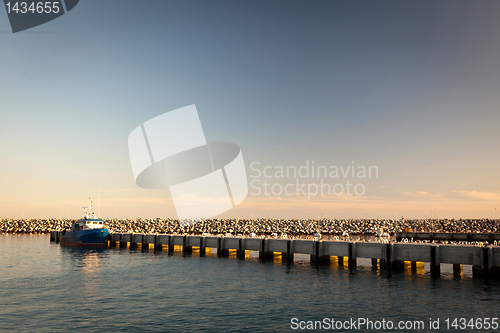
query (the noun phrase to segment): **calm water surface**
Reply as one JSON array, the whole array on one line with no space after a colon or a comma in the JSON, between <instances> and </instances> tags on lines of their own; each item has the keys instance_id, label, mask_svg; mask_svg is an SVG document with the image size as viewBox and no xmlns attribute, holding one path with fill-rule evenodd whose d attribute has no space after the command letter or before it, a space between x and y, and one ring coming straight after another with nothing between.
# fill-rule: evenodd
<instances>
[{"instance_id":1,"label":"calm water surface","mask_svg":"<svg viewBox=\"0 0 500 333\"><path fill-rule=\"evenodd\" d=\"M360 267L352 272L345 268L311 266L308 261L298 261L293 265L269 262L261 263L255 258L245 259L187 256L177 253L170 255L164 252L108 249L98 250L65 248L49 242L49 235L1 235L0 240L0 332L52 332L57 331L114 332L118 331L175 332L191 332L197 330L209 332L244 332L301 331L291 329L291 318L307 321L331 318L343 321L361 317L377 320L405 321L424 320L428 332L428 320L440 318L440 332L446 332L444 319L459 317L471 318L500 317L500 283L495 281L474 280L466 276L459 280L445 274L440 279L433 279L427 274L393 273L389 278L386 271L373 271L368 267Z\"/></svg>"}]
</instances>

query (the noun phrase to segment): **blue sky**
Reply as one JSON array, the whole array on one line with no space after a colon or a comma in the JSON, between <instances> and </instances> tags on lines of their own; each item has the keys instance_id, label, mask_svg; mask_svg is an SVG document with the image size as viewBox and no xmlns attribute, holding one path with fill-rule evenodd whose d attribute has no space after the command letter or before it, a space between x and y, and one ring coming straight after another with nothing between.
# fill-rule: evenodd
<instances>
[{"instance_id":1,"label":"blue sky","mask_svg":"<svg viewBox=\"0 0 500 333\"><path fill-rule=\"evenodd\" d=\"M102 216L137 217L176 216L167 192L143 189L135 185L128 156L127 137L136 126L160 114L195 103L208 141L228 141L240 144L247 167L253 162L274 166L304 165L308 160L323 165L377 165L380 177L365 180L366 194L361 197L249 197L224 217L265 216L268 207L273 217L316 217L323 208L326 217L376 217L378 207L381 217L394 217L395 213L421 219L436 208L439 217L494 217L494 207L500 208L499 155L499 98L500 4L496 1L190 1L81 1L70 13L38 27L12 35L5 11L0 10L0 152L3 162L0 166L0 217L40 217L78 217L88 195L96 198L101 187ZM292 181L275 179L280 185Z\"/></svg>"}]
</instances>

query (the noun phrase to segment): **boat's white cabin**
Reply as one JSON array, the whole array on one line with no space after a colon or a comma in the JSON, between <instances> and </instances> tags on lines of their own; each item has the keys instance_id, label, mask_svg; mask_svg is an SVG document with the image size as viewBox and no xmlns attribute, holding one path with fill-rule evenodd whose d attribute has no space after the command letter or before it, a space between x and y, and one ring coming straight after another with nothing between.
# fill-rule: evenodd
<instances>
[{"instance_id":1,"label":"boat's white cabin","mask_svg":"<svg viewBox=\"0 0 500 333\"><path fill-rule=\"evenodd\" d=\"M99 229L104 227L104 223L102 219L83 219L78 221L79 226L84 230L87 229Z\"/></svg>"}]
</instances>

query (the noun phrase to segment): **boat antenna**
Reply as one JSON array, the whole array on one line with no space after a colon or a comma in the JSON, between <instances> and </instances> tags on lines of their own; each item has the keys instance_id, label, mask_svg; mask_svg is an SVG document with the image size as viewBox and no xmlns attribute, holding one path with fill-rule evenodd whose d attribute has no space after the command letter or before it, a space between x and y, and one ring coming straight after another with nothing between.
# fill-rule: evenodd
<instances>
[{"instance_id":1,"label":"boat antenna","mask_svg":"<svg viewBox=\"0 0 500 333\"><path fill-rule=\"evenodd\" d=\"M101 212L100 207L101 209L100 202L100 184L99 186L99 210L98 215L100 219L101 217Z\"/></svg>"},{"instance_id":2,"label":"boat antenna","mask_svg":"<svg viewBox=\"0 0 500 333\"><path fill-rule=\"evenodd\" d=\"M92 208L92 200L89 196L89 206L87 207L83 207L84 209L84 213L85 219L94 219L98 218L96 217L94 212Z\"/></svg>"}]
</instances>

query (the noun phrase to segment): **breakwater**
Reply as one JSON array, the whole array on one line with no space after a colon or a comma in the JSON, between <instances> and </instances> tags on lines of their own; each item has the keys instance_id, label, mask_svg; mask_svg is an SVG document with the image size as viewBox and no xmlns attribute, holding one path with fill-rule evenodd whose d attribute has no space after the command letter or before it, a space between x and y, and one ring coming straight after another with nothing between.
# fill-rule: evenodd
<instances>
[{"instance_id":1,"label":"breakwater","mask_svg":"<svg viewBox=\"0 0 500 333\"><path fill-rule=\"evenodd\" d=\"M440 274L440 264L452 264L456 275L460 275L462 265L472 265L474 277L498 277L500 273L500 246L477 246L467 245L433 244L359 242L315 240L232 237L199 236L179 235L151 234L116 233L110 235L108 245L112 246L149 249L157 251L166 251L173 252L176 245L184 253L191 253L195 248L203 257L208 249L215 250L218 256L228 256L230 251L235 251L238 258L245 258L247 251L257 251L262 260L273 258L276 253L281 254L283 261L293 264L295 254L303 254L310 255L311 262L319 264L329 264L334 258L340 266L346 266L350 269L355 269L357 259L362 258L371 259L374 267L390 270L403 268L405 262L411 262L412 268L416 270L418 263L429 263L431 274L436 275ZM56 231L51 233L51 241L57 241L62 233Z\"/></svg>"},{"instance_id":2,"label":"breakwater","mask_svg":"<svg viewBox=\"0 0 500 333\"><path fill-rule=\"evenodd\" d=\"M252 234L264 236L277 235L281 237L293 237L312 236L318 232L324 235L373 235L381 231L394 235L399 232L465 233L494 233L500 231L498 220L490 219L447 219L419 220L361 219L266 219L262 218L254 219L209 219L200 221L168 219L103 219L111 233L149 233L203 235L201 234L243 236ZM75 220L71 219L1 219L0 224L0 233L44 233L69 229Z\"/></svg>"}]
</instances>

